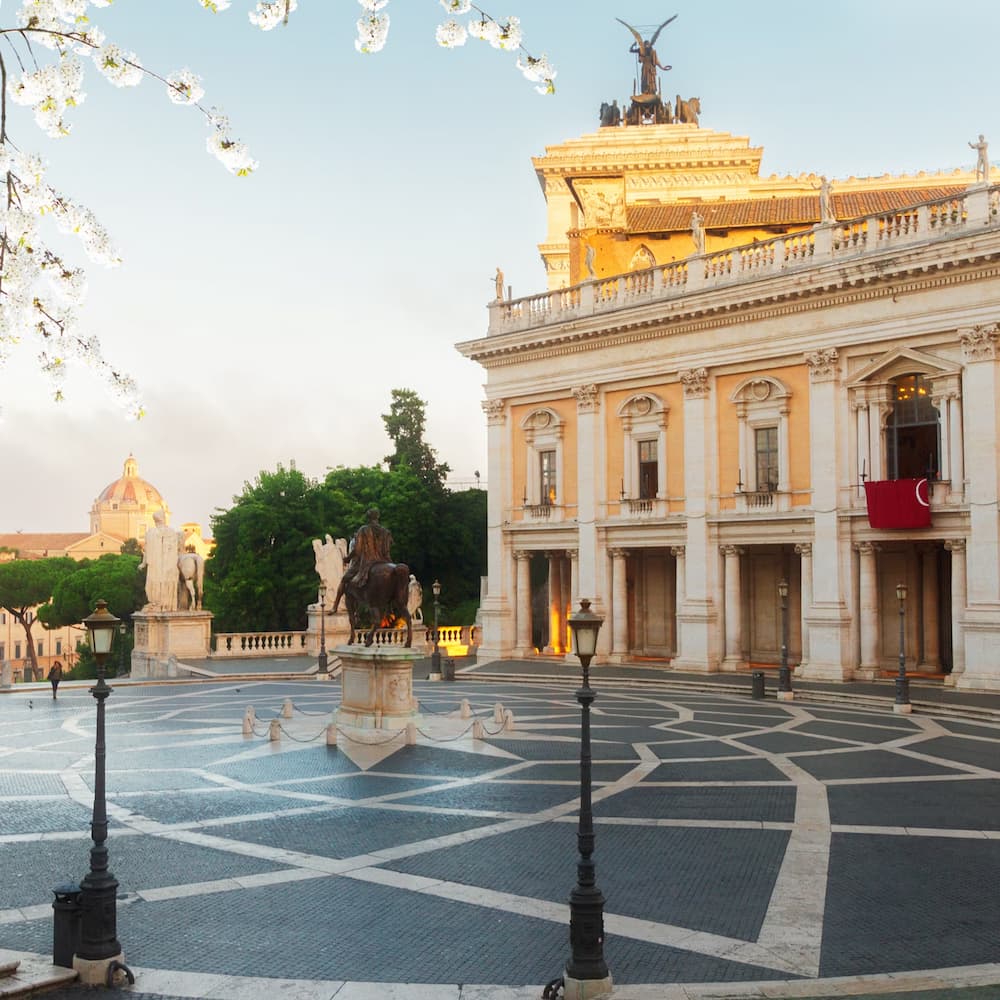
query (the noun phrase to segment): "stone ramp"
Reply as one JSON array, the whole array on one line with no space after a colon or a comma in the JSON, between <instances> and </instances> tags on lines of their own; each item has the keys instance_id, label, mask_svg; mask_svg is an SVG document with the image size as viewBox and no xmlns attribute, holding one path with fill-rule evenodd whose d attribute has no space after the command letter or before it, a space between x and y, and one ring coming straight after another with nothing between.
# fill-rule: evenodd
<instances>
[{"instance_id":1,"label":"stone ramp","mask_svg":"<svg viewBox=\"0 0 1000 1000\"><path fill-rule=\"evenodd\" d=\"M67 986L77 980L77 974L74 970L53 965L49 958L29 953L16 952L0 949L0 999L5 1000L16 997L26 997Z\"/></svg>"}]
</instances>

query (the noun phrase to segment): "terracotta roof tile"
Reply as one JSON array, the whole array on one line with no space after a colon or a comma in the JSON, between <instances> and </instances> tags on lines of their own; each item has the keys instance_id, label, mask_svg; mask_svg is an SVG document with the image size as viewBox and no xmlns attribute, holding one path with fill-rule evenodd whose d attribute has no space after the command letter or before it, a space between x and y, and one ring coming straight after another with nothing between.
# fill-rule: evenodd
<instances>
[{"instance_id":1,"label":"terracotta roof tile","mask_svg":"<svg viewBox=\"0 0 1000 1000\"><path fill-rule=\"evenodd\" d=\"M634 205L627 207L628 231L636 233L667 232L682 232L690 229L691 214L696 208L703 217L706 229L723 229L759 226L810 225L819 221L819 194L710 204ZM851 219L906 207L925 201L954 196L965 189L961 186L950 186L854 192L833 195L833 209L838 218Z\"/></svg>"},{"instance_id":2,"label":"terracotta roof tile","mask_svg":"<svg viewBox=\"0 0 1000 1000\"><path fill-rule=\"evenodd\" d=\"M44 553L64 551L67 547L91 536L89 532L75 532L31 533L23 532L0 534L0 547L16 549L25 557L31 554L39 555Z\"/></svg>"}]
</instances>

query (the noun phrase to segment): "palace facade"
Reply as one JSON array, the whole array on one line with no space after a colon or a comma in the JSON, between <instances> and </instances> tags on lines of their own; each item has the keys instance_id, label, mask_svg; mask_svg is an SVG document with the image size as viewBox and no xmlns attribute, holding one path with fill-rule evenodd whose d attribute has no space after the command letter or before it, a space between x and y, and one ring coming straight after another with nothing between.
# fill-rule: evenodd
<instances>
[{"instance_id":1,"label":"palace facade","mask_svg":"<svg viewBox=\"0 0 1000 1000\"><path fill-rule=\"evenodd\" d=\"M549 149L534 161L548 206L548 234L540 248L550 287L538 295L492 303L487 336L457 346L487 371L489 564L479 660L567 653L567 615L586 597L605 619L597 661L651 663L691 671L737 670L778 663L781 643L780 581L788 582L789 656L799 676L818 679L872 678L897 667L901 619L907 668L942 675L961 688L1000 689L1000 521L998 517L1000 406L1000 186L970 172L878 178L760 177L760 153L746 139L688 124L609 127ZM870 519L865 486L890 489L888 515Z\"/></svg>"}]
</instances>

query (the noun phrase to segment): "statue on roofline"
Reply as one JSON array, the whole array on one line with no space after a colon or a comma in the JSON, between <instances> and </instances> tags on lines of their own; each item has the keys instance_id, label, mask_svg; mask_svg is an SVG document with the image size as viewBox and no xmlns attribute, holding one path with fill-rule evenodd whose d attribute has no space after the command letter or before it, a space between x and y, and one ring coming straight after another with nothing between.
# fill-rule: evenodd
<instances>
[{"instance_id":1,"label":"statue on roofline","mask_svg":"<svg viewBox=\"0 0 1000 1000\"><path fill-rule=\"evenodd\" d=\"M662 30L679 15L674 15L659 26L651 39L644 40L637 29L620 19L615 18L633 34L635 41L628 51L636 55L640 66L640 95L656 95L659 91L657 76L657 68L668 72L673 67L660 63L654 46Z\"/></svg>"}]
</instances>

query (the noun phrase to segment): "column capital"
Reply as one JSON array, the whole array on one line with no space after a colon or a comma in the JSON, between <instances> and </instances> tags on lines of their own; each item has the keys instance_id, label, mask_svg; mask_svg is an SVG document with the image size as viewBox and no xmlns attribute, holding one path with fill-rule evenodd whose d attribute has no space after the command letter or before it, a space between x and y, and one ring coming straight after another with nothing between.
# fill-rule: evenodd
<instances>
[{"instance_id":1,"label":"column capital","mask_svg":"<svg viewBox=\"0 0 1000 1000\"><path fill-rule=\"evenodd\" d=\"M566 554L563 550L547 550L543 553L546 558L550 560L564 558Z\"/></svg>"},{"instance_id":2,"label":"column capital","mask_svg":"<svg viewBox=\"0 0 1000 1000\"><path fill-rule=\"evenodd\" d=\"M674 546L670 548L671 554L676 558L684 558L686 553L686 546Z\"/></svg>"},{"instance_id":3,"label":"column capital","mask_svg":"<svg viewBox=\"0 0 1000 1000\"><path fill-rule=\"evenodd\" d=\"M838 359L839 355L835 348L826 348L805 354L805 360L809 368L810 381L815 383L819 382L836 381L839 375Z\"/></svg>"},{"instance_id":4,"label":"column capital","mask_svg":"<svg viewBox=\"0 0 1000 1000\"><path fill-rule=\"evenodd\" d=\"M570 549L565 551L565 557L572 561L575 561L579 559L579 549Z\"/></svg>"},{"instance_id":5,"label":"column capital","mask_svg":"<svg viewBox=\"0 0 1000 1000\"><path fill-rule=\"evenodd\" d=\"M812 557L812 543L799 543L794 546L794 552L804 558Z\"/></svg>"},{"instance_id":6,"label":"column capital","mask_svg":"<svg viewBox=\"0 0 1000 1000\"><path fill-rule=\"evenodd\" d=\"M944 542L944 548L950 552L964 552L966 548L966 539L949 539Z\"/></svg>"},{"instance_id":7,"label":"column capital","mask_svg":"<svg viewBox=\"0 0 1000 1000\"><path fill-rule=\"evenodd\" d=\"M854 549L862 555L873 555L881 550L882 546L878 543L868 541L854 542Z\"/></svg>"},{"instance_id":8,"label":"column capital","mask_svg":"<svg viewBox=\"0 0 1000 1000\"><path fill-rule=\"evenodd\" d=\"M694 369L680 370L679 377L683 387L684 397L689 398L703 398L707 396L709 391L708 380L708 370L704 366Z\"/></svg>"},{"instance_id":9,"label":"column capital","mask_svg":"<svg viewBox=\"0 0 1000 1000\"><path fill-rule=\"evenodd\" d=\"M583 413L596 412L599 408L600 401L599 397L598 386L594 383L583 385L579 385L571 387L571 393L577 399L578 412Z\"/></svg>"},{"instance_id":10,"label":"column capital","mask_svg":"<svg viewBox=\"0 0 1000 1000\"><path fill-rule=\"evenodd\" d=\"M720 545L720 551L727 559L742 556L745 552L745 548L733 545Z\"/></svg>"},{"instance_id":11,"label":"column capital","mask_svg":"<svg viewBox=\"0 0 1000 1000\"><path fill-rule=\"evenodd\" d=\"M614 560L618 560L627 558L629 550L619 547L607 549L609 556Z\"/></svg>"},{"instance_id":12,"label":"column capital","mask_svg":"<svg viewBox=\"0 0 1000 1000\"><path fill-rule=\"evenodd\" d=\"M1000 338L1000 327L996 324L988 324L958 329L958 336L961 343L964 359L968 363L980 361L993 360L997 359L997 343Z\"/></svg>"},{"instance_id":13,"label":"column capital","mask_svg":"<svg viewBox=\"0 0 1000 1000\"><path fill-rule=\"evenodd\" d=\"M513 556L515 560L520 561L530 560L533 554L532 550L516 549L513 552Z\"/></svg>"},{"instance_id":14,"label":"column capital","mask_svg":"<svg viewBox=\"0 0 1000 1000\"><path fill-rule=\"evenodd\" d=\"M488 425L499 425L504 423L506 418L504 399L488 399L481 402L482 409L486 415Z\"/></svg>"}]
</instances>

